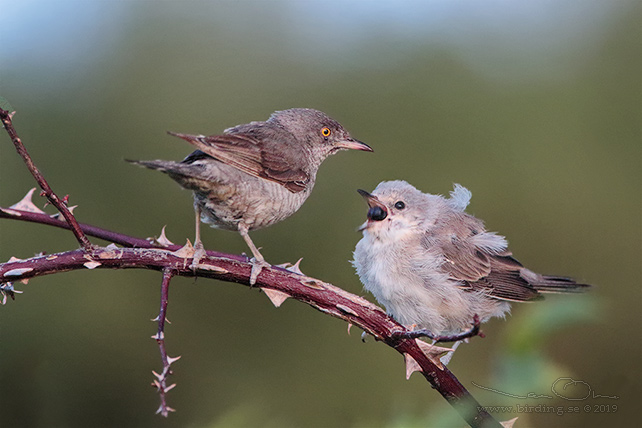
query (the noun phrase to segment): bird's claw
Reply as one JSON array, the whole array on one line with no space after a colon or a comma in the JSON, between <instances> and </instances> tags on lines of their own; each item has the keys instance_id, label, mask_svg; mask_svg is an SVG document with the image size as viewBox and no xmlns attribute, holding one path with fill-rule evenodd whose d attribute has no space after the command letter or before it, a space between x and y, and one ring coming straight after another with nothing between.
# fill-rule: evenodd
<instances>
[{"instance_id":1,"label":"bird's claw","mask_svg":"<svg viewBox=\"0 0 642 428\"><path fill-rule=\"evenodd\" d=\"M268 268L272 266L264 260L259 260L253 257L250 261L252 265L251 273L250 278L250 286L252 286L256 283L258 276L261 272L263 268Z\"/></svg>"},{"instance_id":2,"label":"bird's claw","mask_svg":"<svg viewBox=\"0 0 642 428\"><path fill-rule=\"evenodd\" d=\"M200 263L200 262L207 254L201 241L199 241L195 243L194 249L194 253L192 257L192 262L190 266L190 268L194 271L195 271Z\"/></svg>"},{"instance_id":3,"label":"bird's claw","mask_svg":"<svg viewBox=\"0 0 642 428\"><path fill-rule=\"evenodd\" d=\"M394 331L392 334L393 338L398 339L414 339L422 337L427 337L431 339L436 343L443 342L455 342L476 336L484 337L483 333L481 333L480 328L481 323L478 315L475 315L473 319L473 327L466 331L453 335L437 335L426 329L421 329L409 331Z\"/></svg>"}]
</instances>

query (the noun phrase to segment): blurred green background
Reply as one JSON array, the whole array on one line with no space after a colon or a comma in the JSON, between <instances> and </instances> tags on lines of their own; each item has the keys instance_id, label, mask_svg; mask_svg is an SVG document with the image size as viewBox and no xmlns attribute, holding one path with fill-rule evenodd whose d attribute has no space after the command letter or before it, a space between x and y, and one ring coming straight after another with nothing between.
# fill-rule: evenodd
<instances>
[{"instance_id":1,"label":"blurred green background","mask_svg":"<svg viewBox=\"0 0 642 428\"><path fill-rule=\"evenodd\" d=\"M287 221L252 234L268 261L282 263L303 257L302 270L358 294L365 293L349 262L366 209L355 189L373 189L380 180L405 179L425 192L446 194L456 181L474 193L469 211L485 220L488 228L506 235L517 258L538 272L573 276L596 286L587 296L551 296L541 303L516 305L507 321L493 320L484 327L487 337L461 347L449 367L483 405L533 406L531 413L494 413L501 421L520 416L517 426L630 426L639 419L641 344L639 329L642 279L641 10L639 1L370 1L159 2L145 1L0 1L0 94L17 112L14 124L38 166L59 195L70 194L78 220L140 237L157 236L165 224L169 238L178 244L193 236L192 197L164 175L128 165L122 159L181 159L192 149L164 131L212 134L237 124L266 119L272 111L296 106L322 109L375 149L375 153L342 152L322 165L314 192L300 211ZM418 374L405 381L402 357L373 339L363 344L356 329L348 336L345 324L290 299L277 311L260 292L230 283L179 278L172 281L166 338L169 354L184 357L174 365L177 388L169 394L169 404L179 411L166 420L154 415L159 399L149 384L161 364L151 321L159 310L159 272L94 270L44 277L16 286L25 293L0 308L0 426L361 427L463 426L463 421ZM0 223L0 260L77 248L71 232L3 219ZM3 131L0 137L0 207L12 205L35 184ZM247 251L238 234L208 229L203 231L206 248L234 253ZM604 397L581 400L517 398L528 394L551 395L551 386L564 377L586 382L569 387L569 397L584 397L587 388ZM538 406L580 406L580 412L561 414Z\"/></svg>"}]
</instances>

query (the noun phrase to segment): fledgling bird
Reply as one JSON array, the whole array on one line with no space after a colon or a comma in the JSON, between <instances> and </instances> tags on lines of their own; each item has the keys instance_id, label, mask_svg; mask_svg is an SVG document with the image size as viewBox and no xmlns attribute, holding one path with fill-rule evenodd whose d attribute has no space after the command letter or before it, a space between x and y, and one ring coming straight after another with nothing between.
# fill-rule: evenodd
<instances>
[{"instance_id":1,"label":"fledgling bird","mask_svg":"<svg viewBox=\"0 0 642 428\"><path fill-rule=\"evenodd\" d=\"M470 327L477 316L482 323L493 317L504 317L510 310L510 302L532 301L543 297L540 293L584 291L589 285L576 283L572 278L540 275L526 268L511 256L505 237L486 230L482 221L465 212L472 194L462 186L455 184L449 198L423 193L405 181L381 182L372 193L359 190L369 205L367 220L361 227L363 237L356 246L353 263L363 284L398 322L404 325L428 330L433 336L456 335Z\"/></svg>"},{"instance_id":2,"label":"fledgling bird","mask_svg":"<svg viewBox=\"0 0 642 428\"><path fill-rule=\"evenodd\" d=\"M250 238L248 232L269 226L283 220L296 212L308 197L315 183L317 172L322 162L330 155L344 149L373 151L368 145L355 139L337 122L318 110L302 108L274 112L267 121L244 124L224 130L224 134L211 136L168 133L183 139L198 149L179 162L159 160L130 162L166 173L183 187L193 191L196 217L196 234L193 267L205 254L200 237L200 220L216 228L238 231L246 242L254 256L251 283L254 283L263 266L269 266Z\"/></svg>"}]
</instances>

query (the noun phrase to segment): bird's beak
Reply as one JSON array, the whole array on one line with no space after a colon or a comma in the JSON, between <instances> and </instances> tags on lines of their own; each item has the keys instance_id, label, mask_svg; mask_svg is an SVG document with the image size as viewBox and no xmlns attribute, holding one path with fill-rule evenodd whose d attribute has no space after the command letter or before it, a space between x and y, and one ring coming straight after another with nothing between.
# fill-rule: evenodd
<instances>
[{"instance_id":1,"label":"bird's beak","mask_svg":"<svg viewBox=\"0 0 642 428\"><path fill-rule=\"evenodd\" d=\"M369 208L367 221L361 225L358 229L358 231L362 231L369 228L384 219L388 216L388 211L385 205L375 196L361 189L357 189L358 192L364 199L368 204Z\"/></svg>"},{"instance_id":2,"label":"bird's beak","mask_svg":"<svg viewBox=\"0 0 642 428\"><path fill-rule=\"evenodd\" d=\"M335 144L335 147L342 149L349 149L373 152L373 149L368 145L362 142L355 139L350 138L339 142Z\"/></svg>"},{"instance_id":3,"label":"bird's beak","mask_svg":"<svg viewBox=\"0 0 642 428\"><path fill-rule=\"evenodd\" d=\"M357 191L364 199L367 203L369 207L369 208L378 207L382 208L382 209L386 210L386 208L384 204L380 202L378 198L375 196L366 191L361 189L357 189Z\"/></svg>"}]
</instances>

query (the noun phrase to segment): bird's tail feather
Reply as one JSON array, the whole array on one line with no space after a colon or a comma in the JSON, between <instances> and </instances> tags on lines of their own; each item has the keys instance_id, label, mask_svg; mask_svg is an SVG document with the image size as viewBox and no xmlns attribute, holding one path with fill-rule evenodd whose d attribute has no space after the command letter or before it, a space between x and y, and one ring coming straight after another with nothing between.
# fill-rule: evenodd
<instances>
[{"instance_id":1,"label":"bird's tail feather","mask_svg":"<svg viewBox=\"0 0 642 428\"><path fill-rule=\"evenodd\" d=\"M127 162L151 169L160 171L167 174L175 180L180 182L183 179L189 179L206 180L207 178L202 176L202 169L180 162L161 160L154 160L146 161L125 159Z\"/></svg>"},{"instance_id":2,"label":"bird's tail feather","mask_svg":"<svg viewBox=\"0 0 642 428\"><path fill-rule=\"evenodd\" d=\"M538 291L544 293L573 293L585 291L592 286L588 284L577 283L573 278L552 276L540 276L539 280L531 285Z\"/></svg>"},{"instance_id":3,"label":"bird's tail feather","mask_svg":"<svg viewBox=\"0 0 642 428\"><path fill-rule=\"evenodd\" d=\"M145 167L150 169L159 170L163 172L175 171L177 168L178 162L158 160L147 161L137 160L125 159L125 161L133 164Z\"/></svg>"},{"instance_id":4,"label":"bird's tail feather","mask_svg":"<svg viewBox=\"0 0 642 428\"><path fill-rule=\"evenodd\" d=\"M203 168L182 162L159 160L143 161L125 159L127 162L165 173L171 178L177 182L183 187L195 191L201 191L210 188L214 179L211 177L203 176Z\"/></svg>"}]
</instances>

